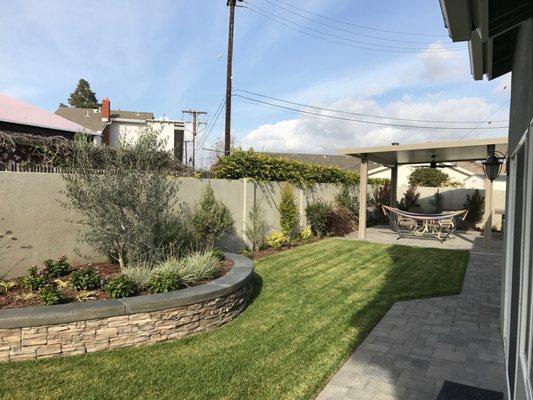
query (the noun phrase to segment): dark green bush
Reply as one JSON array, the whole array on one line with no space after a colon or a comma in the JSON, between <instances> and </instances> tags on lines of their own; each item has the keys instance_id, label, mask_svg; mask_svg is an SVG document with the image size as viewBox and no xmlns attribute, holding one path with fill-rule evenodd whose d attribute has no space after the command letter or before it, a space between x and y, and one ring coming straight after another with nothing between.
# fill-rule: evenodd
<instances>
[{"instance_id":1,"label":"dark green bush","mask_svg":"<svg viewBox=\"0 0 533 400\"><path fill-rule=\"evenodd\" d=\"M437 214L442 212L443 210L443 198L442 194L438 191L433 195L433 199L430 200L431 203L434 207L434 212L437 213Z\"/></svg>"},{"instance_id":2,"label":"dark green bush","mask_svg":"<svg viewBox=\"0 0 533 400\"><path fill-rule=\"evenodd\" d=\"M162 293L177 290L185 286L182 279L178 274L174 272L169 271L167 272L162 272L158 273L151 278L149 282L148 287L149 291L153 293Z\"/></svg>"},{"instance_id":3,"label":"dark green bush","mask_svg":"<svg viewBox=\"0 0 533 400\"><path fill-rule=\"evenodd\" d=\"M331 208L331 204L324 202L319 201L308 204L305 211L308 222L314 235L321 236L325 235L327 232L327 227L328 215Z\"/></svg>"},{"instance_id":4,"label":"dark green bush","mask_svg":"<svg viewBox=\"0 0 533 400\"><path fill-rule=\"evenodd\" d=\"M50 284L45 286L39 290L39 297L44 304L49 305L53 305L62 303L65 299L63 294L59 288L54 285Z\"/></svg>"},{"instance_id":5,"label":"dark green bush","mask_svg":"<svg viewBox=\"0 0 533 400\"><path fill-rule=\"evenodd\" d=\"M44 269L44 274L49 278L58 278L66 275L69 271L70 265L66 256L64 256L56 260L48 259L44 261L45 268Z\"/></svg>"},{"instance_id":6,"label":"dark green bush","mask_svg":"<svg viewBox=\"0 0 533 400\"><path fill-rule=\"evenodd\" d=\"M280 224L283 234L287 236L292 237L298 233L299 229L299 213L295 198L293 189L290 184L285 184L282 189L280 202L279 206L280 218Z\"/></svg>"},{"instance_id":7,"label":"dark green bush","mask_svg":"<svg viewBox=\"0 0 533 400\"><path fill-rule=\"evenodd\" d=\"M308 187L318 183L338 183L355 184L359 182L359 174L354 171L348 171L335 167L307 164L298 161L286 159L262 153L258 153L252 150L233 150L230 156L222 157L212 169L213 177L223 179L235 179L250 178L260 182L268 182L272 181L283 182L289 182L299 187Z\"/></svg>"},{"instance_id":8,"label":"dark green bush","mask_svg":"<svg viewBox=\"0 0 533 400\"><path fill-rule=\"evenodd\" d=\"M28 275L24 276L21 281L22 286L27 289L33 291L39 290L45 286L46 281L45 277L38 273L37 269L38 268L34 266L29 269Z\"/></svg>"},{"instance_id":9,"label":"dark green bush","mask_svg":"<svg viewBox=\"0 0 533 400\"><path fill-rule=\"evenodd\" d=\"M77 290L91 290L95 289L99 287L101 282L101 278L97 271L93 267L89 267L74 271L71 276L71 283L73 287Z\"/></svg>"},{"instance_id":10,"label":"dark green bush","mask_svg":"<svg viewBox=\"0 0 533 400\"><path fill-rule=\"evenodd\" d=\"M225 258L223 250L217 247L216 247L212 249L212 253L214 257L215 257L220 261L224 260Z\"/></svg>"},{"instance_id":11,"label":"dark green bush","mask_svg":"<svg viewBox=\"0 0 533 400\"><path fill-rule=\"evenodd\" d=\"M484 203L485 199L477 189L476 189L472 195L466 195L466 200L463 206L468 212L465 221L468 225L473 227L482 220L484 213L485 209L485 205Z\"/></svg>"},{"instance_id":12,"label":"dark green bush","mask_svg":"<svg viewBox=\"0 0 533 400\"><path fill-rule=\"evenodd\" d=\"M337 206L331 208L328 213L327 222L327 227L326 225L327 232L335 236L344 236L355 230L356 226L352 213L346 208Z\"/></svg>"},{"instance_id":13,"label":"dark green bush","mask_svg":"<svg viewBox=\"0 0 533 400\"><path fill-rule=\"evenodd\" d=\"M135 295L137 291L137 287L135 283L130 279L124 275L119 275L114 278L109 279L106 283L104 289L110 296L112 299L129 297Z\"/></svg>"}]
</instances>

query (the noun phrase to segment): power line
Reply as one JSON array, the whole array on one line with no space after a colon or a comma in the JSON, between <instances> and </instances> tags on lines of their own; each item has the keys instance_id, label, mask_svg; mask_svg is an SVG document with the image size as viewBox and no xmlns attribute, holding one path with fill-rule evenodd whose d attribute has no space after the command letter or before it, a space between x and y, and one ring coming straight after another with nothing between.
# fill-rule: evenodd
<instances>
[{"instance_id":1,"label":"power line","mask_svg":"<svg viewBox=\"0 0 533 400\"><path fill-rule=\"evenodd\" d=\"M368 114L352 112L341 110L328 108L296 102L282 99L242 89L235 89L234 92L241 92L268 99L284 103L318 110L351 115L374 118L412 122L431 123L441 123L464 124L475 124L488 122L486 120L480 121L457 121L435 120L424 120L392 117ZM489 121L488 123L497 122L509 122L506 120Z\"/></svg>"},{"instance_id":2,"label":"power line","mask_svg":"<svg viewBox=\"0 0 533 400\"><path fill-rule=\"evenodd\" d=\"M329 23L325 23L315 18L312 18L290 9L277 4L270 0L262 0L286 12L320 25L342 32L348 33L354 35L371 39L389 42L405 43L416 44L423 44L427 45L432 42L424 41L426 42L400 39L387 38L369 35L351 30L339 27ZM266 10L262 9L256 5L254 6L264 12L269 12ZM244 1L248 4L255 5L247 1Z\"/></svg>"},{"instance_id":3,"label":"power line","mask_svg":"<svg viewBox=\"0 0 533 400\"><path fill-rule=\"evenodd\" d=\"M472 130L468 132L463 136L459 139L462 140L464 139L471 134L477 129L478 129L480 125L484 123L503 108L504 107L510 103L510 100L507 100L499 106L496 110L487 117L485 121L481 121L480 124L473 128L472 129Z\"/></svg>"},{"instance_id":4,"label":"power line","mask_svg":"<svg viewBox=\"0 0 533 400\"><path fill-rule=\"evenodd\" d=\"M212 121L208 123L209 127L209 128L204 136L198 146L198 149L202 148L203 150L203 147L208 137L213 130L221 114L225 104L225 97L224 97L213 115Z\"/></svg>"},{"instance_id":5,"label":"power line","mask_svg":"<svg viewBox=\"0 0 533 400\"><path fill-rule=\"evenodd\" d=\"M327 33L306 27L306 26L293 22L281 17L276 17L280 19L288 21L291 24L299 26L305 29L305 30L295 27L272 17L267 14L252 7L245 6L243 7L273 22L308 36L312 37L331 43L341 45L347 47L381 52L396 53L438 53L463 50L462 48L452 49L437 49L433 50L429 49L413 49L389 46L373 44L365 44L382 47L392 47L391 49L368 47L356 45L349 43L342 42L338 40L331 39L320 36L312 32L315 32L332 37L338 37L338 36ZM352 42L358 42L353 40L345 38L340 39Z\"/></svg>"},{"instance_id":6,"label":"power line","mask_svg":"<svg viewBox=\"0 0 533 400\"><path fill-rule=\"evenodd\" d=\"M234 97L238 97L244 99L260 104L273 107L296 112L303 114L350 122L374 125L396 127L402 128L417 129L447 130L464 130L471 129L471 127L454 127L432 126L409 125L403 124L398 124L361 120L355 119L316 113L312 112L284 106L255 99L245 96L235 94ZM483 128L472 128L481 130L504 129L508 127L485 127Z\"/></svg>"},{"instance_id":7,"label":"power line","mask_svg":"<svg viewBox=\"0 0 533 400\"><path fill-rule=\"evenodd\" d=\"M278 3L280 3L292 8L306 13L312 15L342 24L368 30L386 33L398 35L414 36L435 37L446 37L449 35L443 34L431 34L421 33L405 32L389 30L385 29L366 26L345 21L337 19L304 9L283 1L281 0L274 0Z\"/></svg>"}]
</instances>

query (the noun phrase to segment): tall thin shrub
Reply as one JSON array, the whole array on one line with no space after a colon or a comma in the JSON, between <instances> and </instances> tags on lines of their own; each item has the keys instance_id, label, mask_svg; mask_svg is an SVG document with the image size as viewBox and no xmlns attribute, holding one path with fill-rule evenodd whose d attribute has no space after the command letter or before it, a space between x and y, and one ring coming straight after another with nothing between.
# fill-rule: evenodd
<instances>
[{"instance_id":1,"label":"tall thin shrub","mask_svg":"<svg viewBox=\"0 0 533 400\"><path fill-rule=\"evenodd\" d=\"M299 213L294 194L293 187L289 184L285 184L282 189L280 202L279 206L280 218L280 225L283 233L288 236L292 237L299 232Z\"/></svg>"},{"instance_id":2,"label":"tall thin shrub","mask_svg":"<svg viewBox=\"0 0 533 400\"><path fill-rule=\"evenodd\" d=\"M417 190L416 186L410 185L405 193L403 197L400 201L398 205L398 208L402 210L408 211L412 209L420 206L418 202L420 195L417 191Z\"/></svg>"},{"instance_id":3,"label":"tall thin shrub","mask_svg":"<svg viewBox=\"0 0 533 400\"><path fill-rule=\"evenodd\" d=\"M465 203L463 205L466 210L468 210L468 213L464 221L470 226L474 226L482 220L485 210L485 198L481 195L480 191L476 189L471 196L467 194Z\"/></svg>"},{"instance_id":4,"label":"tall thin shrub","mask_svg":"<svg viewBox=\"0 0 533 400\"><path fill-rule=\"evenodd\" d=\"M258 249L263 243L265 239L267 232L268 227L264 219L263 212L260 202L255 201L252 210L248 214L249 218L249 222L246 223L245 230L245 235L250 241L252 245L252 250Z\"/></svg>"}]
</instances>

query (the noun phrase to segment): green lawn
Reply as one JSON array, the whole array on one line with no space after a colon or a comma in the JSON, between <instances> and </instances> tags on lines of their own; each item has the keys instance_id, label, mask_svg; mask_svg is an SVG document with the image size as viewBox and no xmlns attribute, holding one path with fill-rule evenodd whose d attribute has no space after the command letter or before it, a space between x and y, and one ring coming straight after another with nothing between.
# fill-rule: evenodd
<instances>
[{"instance_id":1,"label":"green lawn","mask_svg":"<svg viewBox=\"0 0 533 400\"><path fill-rule=\"evenodd\" d=\"M57 359L6 364L0 364L0 397L19 399L59 398L64 399L254 399L308 399L314 396L396 300L459 293L468 258L468 252L385 245L336 239L329 239L264 258L256 263L255 298L252 304L232 322L213 332L182 340L145 347L125 349Z\"/></svg>"}]
</instances>

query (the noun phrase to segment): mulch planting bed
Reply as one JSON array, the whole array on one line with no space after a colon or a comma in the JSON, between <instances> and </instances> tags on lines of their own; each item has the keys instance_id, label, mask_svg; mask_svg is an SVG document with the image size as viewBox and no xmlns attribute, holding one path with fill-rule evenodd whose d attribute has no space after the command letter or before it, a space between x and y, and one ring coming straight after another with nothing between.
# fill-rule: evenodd
<instances>
[{"instance_id":1,"label":"mulch planting bed","mask_svg":"<svg viewBox=\"0 0 533 400\"><path fill-rule=\"evenodd\" d=\"M19 279L11 280L17 284L6 293L0 287L0 309L17 308L44 305L37 291L32 292L22 286ZM95 269L103 280L115 277L120 274L120 269L119 265L105 262L103 263L94 263L71 267L68 274L60 278L56 283L60 285L69 281L72 274L75 270L91 267ZM80 297L81 292L75 290L70 284L60 288L65 298L64 303L94 301L99 300L110 299L110 297L105 291L101 289L90 290L91 294L89 297ZM223 276L230 270L233 265L233 261L229 260L222 260L220 263L217 275L213 279L216 279ZM189 286L195 286L207 283L212 280L197 281ZM151 294L147 290L136 294L139 295ZM51 282L56 281L52 278Z\"/></svg>"}]
</instances>

